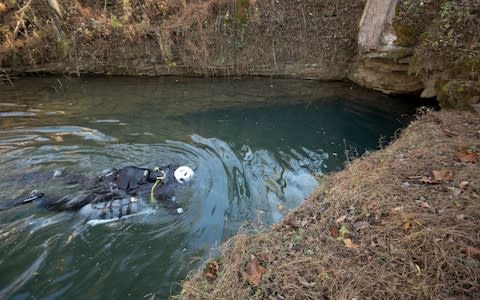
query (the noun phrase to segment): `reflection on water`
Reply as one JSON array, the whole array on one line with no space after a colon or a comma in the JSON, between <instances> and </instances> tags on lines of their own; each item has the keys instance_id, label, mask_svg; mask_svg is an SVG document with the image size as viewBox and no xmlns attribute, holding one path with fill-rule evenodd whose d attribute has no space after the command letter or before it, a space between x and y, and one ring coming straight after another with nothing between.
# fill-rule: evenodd
<instances>
[{"instance_id":1,"label":"reflection on water","mask_svg":"<svg viewBox=\"0 0 480 300\"><path fill-rule=\"evenodd\" d=\"M380 138L392 136L404 124L415 108L405 99L394 99L345 84L308 81L255 79L241 80L214 80L179 78L85 78L77 79L37 78L16 81L16 89L0 86L0 163L4 172L0 173L0 202L27 194L36 189L48 194L67 195L78 193L78 186L67 184L52 176L57 169L66 174L92 178L107 168L131 165L150 167L172 163L189 165L197 171L192 184L178 190L176 197L186 212L176 218L159 209L150 209L141 214L115 222L93 226L79 214L50 212L28 205L0 213L0 298L22 299L45 298L141 299L146 295L155 295L159 300L179 291L178 284L185 274L214 252L217 246L238 231L240 227L263 229L280 220L285 213L297 207L314 189L324 172L342 169L345 149L356 149L359 153L376 147Z\"/></svg>"}]
</instances>

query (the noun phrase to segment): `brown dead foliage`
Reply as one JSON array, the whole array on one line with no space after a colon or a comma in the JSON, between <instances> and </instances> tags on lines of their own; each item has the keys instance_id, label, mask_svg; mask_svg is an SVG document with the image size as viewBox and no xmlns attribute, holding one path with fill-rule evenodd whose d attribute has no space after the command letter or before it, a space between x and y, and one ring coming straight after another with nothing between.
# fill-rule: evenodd
<instances>
[{"instance_id":1,"label":"brown dead foliage","mask_svg":"<svg viewBox=\"0 0 480 300\"><path fill-rule=\"evenodd\" d=\"M281 74L286 66L312 64L313 69L318 68L319 61L335 77L342 78L356 50L356 27L364 5L363 1L309 1L201 0L189 1L181 0L111 1L69 0L59 1L61 16L45 1L17 0L7 2L0 7L0 57L0 65L10 73L34 72L122 74L154 74L182 69L191 70L188 74L215 75L260 75ZM316 70L323 74L327 70Z\"/></svg>"},{"instance_id":2,"label":"brown dead foliage","mask_svg":"<svg viewBox=\"0 0 480 300\"><path fill-rule=\"evenodd\" d=\"M459 160L463 163L477 163L478 159L478 153L472 151L468 151L464 149L459 149L461 150L457 151L457 156Z\"/></svg>"},{"instance_id":3,"label":"brown dead foliage","mask_svg":"<svg viewBox=\"0 0 480 300\"><path fill-rule=\"evenodd\" d=\"M216 279L217 277L217 273L219 268L219 264L214 259L207 264L207 269L205 274L205 278L208 280L212 281Z\"/></svg>"},{"instance_id":4,"label":"brown dead foliage","mask_svg":"<svg viewBox=\"0 0 480 300\"><path fill-rule=\"evenodd\" d=\"M245 272L243 273L246 280L252 287L256 287L261 283L263 274L267 271L264 267L261 266L258 259L253 255L251 255L250 259L247 264L245 268Z\"/></svg>"},{"instance_id":5,"label":"brown dead foliage","mask_svg":"<svg viewBox=\"0 0 480 300\"><path fill-rule=\"evenodd\" d=\"M440 111L422 115L400 134L400 138L383 150L366 155L349 163L346 170L326 176L318 189L305 204L268 232L252 236L239 234L224 245L218 279L212 283L207 282L201 274L193 274L184 282L181 298L186 299L439 299L474 299L480 297L480 264L478 250L480 246L480 175L478 163L462 163L457 156L458 149L470 149L471 153L480 151L480 117L467 112L452 112ZM256 257L260 265L267 270L254 287L241 275L252 256ZM418 180L422 174L432 174L432 170L448 170L436 184L426 184ZM453 136L447 132L457 132Z\"/></svg>"}]
</instances>

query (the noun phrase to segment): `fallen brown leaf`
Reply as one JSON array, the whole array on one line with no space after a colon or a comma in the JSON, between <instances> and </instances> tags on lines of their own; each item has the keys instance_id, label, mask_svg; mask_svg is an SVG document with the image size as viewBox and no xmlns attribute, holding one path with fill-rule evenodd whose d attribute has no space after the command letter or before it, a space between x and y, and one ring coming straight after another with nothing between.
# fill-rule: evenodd
<instances>
[{"instance_id":1,"label":"fallen brown leaf","mask_svg":"<svg viewBox=\"0 0 480 300\"><path fill-rule=\"evenodd\" d=\"M421 207L426 208L430 208L430 206L427 202L423 201L422 200L419 204Z\"/></svg>"},{"instance_id":2,"label":"fallen brown leaf","mask_svg":"<svg viewBox=\"0 0 480 300\"><path fill-rule=\"evenodd\" d=\"M345 215L340 216L342 217L337 218L335 222L338 224L338 223L342 223L344 220L345 222L345 220L347 216Z\"/></svg>"},{"instance_id":3,"label":"fallen brown leaf","mask_svg":"<svg viewBox=\"0 0 480 300\"><path fill-rule=\"evenodd\" d=\"M358 247L358 245L354 244L351 239L345 239L343 240L345 247L353 249L357 249Z\"/></svg>"},{"instance_id":4,"label":"fallen brown leaf","mask_svg":"<svg viewBox=\"0 0 480 300\"><path fill-rule=\"evenodd\" d=\"M260 265L257 258L253 255L251 255L250 259L246 266L245 271L246 280L251 286L256 287L260 284L262 276L266 271L266 269Z\"/></svg>"},{"instance_id":5,"label":"fallen brown leaf","mask_svg":"<svg viewBox=\"0 0 480 300\"><path fill-rule=\"evenodd\" d=\"M217 262L216 261L212 261L208 263L207 267L207 271L205 275L205 276L207 279L212 281L216 279L219 266Z\"/></svg>"},{"instance_id":6,"label":"fallen brown leaf","mask_svg":"<svg viewBox=\"0 0 480 300\"><path fill-rule=\"evenodd\" d=\"M476 163L478 160L478 153L474 152L471 152L464 149L460 149L462 150L457 151L457 156L462 163Z\"/></svg>"},{"instance_id":7,"label":"fallen brown leaf","mask_svg":"<svg viewBox=\"0 0 480 300\"><path fill-rule=\"evenodd\" d=\"M411 223L410 222L406 222L404 223L403 223L402 227L404 231L409 231L407 230L411 227Z\"/></svg>"},{"instance_id":8,"label":"fallen brown leaf","mask_svg":"<svg viewBox=\"0 0 480 300\"><path fill-rule=\"evenodd\" d=\"M435 181L428 177L424 176L422 176L419 180L420 182L425 183L435 183Z\"/></svg>"},{"instance_id":9,"label":"fallen brown leaf","mask_svg":"<svg viewBox=\"0 0 480 300\"><path fill-rule=\"evenodd\" d=\"M468 246L467 245L466 251L467 255L469 255L478 259L480 259L480 250L474 247Z\"/></svg>"},{"instance_id":10,"label":"fallen brown leaf","mask_svg":"<svg viewBox=\"0 0 480 300\"><path fill-rule=\"evenodd\" d=\"M434 176L435 181L451 181L453 177L453 173L450 170L444 169L440 170L433 170L432 172Z\"/></svg>"},{"instance_id":11,"label":"fallen brown leaf","mask_svg":"<svg viewBox=\"0 0 480 300\"><path fill-rule=\"evenodd\" d=\"M449 137L458 135L458 133L449 129L444 129L445 132Z\"/></svg>"},{"instance_id":12,"label":"fallen brown leaf","mask_svg":"<svg viewBox=\"0 0 480 300\"><path fill-rule=\"evenodd\" d=\"M335 239L339 237L340 235L340 233L338 227L335 225L331 225L329 228L330 233L331 237Z\"/></svg>"}]
</instances>

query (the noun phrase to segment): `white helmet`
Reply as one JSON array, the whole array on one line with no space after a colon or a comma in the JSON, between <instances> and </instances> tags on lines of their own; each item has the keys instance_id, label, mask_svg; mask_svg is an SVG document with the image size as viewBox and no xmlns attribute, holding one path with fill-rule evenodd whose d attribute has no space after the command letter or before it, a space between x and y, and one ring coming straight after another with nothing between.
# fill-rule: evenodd
<instances>
[{"instance_id":1,"label":"white helmet","mask_svg":"<svg viewBox=\"0 0 480 300\"><path fill-rule=\"evenodd\" d=\"M192 178L194 174L194 172L190 167L186 166L179 166L174 172L174 176L177 181L182 184L189 182Z\"/></svg>"}]
</instances>

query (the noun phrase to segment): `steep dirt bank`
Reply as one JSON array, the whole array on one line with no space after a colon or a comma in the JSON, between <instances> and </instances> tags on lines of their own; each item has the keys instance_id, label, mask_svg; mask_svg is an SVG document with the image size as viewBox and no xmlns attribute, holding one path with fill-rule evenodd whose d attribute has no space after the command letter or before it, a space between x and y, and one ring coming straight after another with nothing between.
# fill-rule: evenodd
<instances>
[{"instance_id":1,"label":"steep dirt bank","mask_svg":"<svg viewBox=\"0 0 480 300\"><path fill-rule=\"evenodd\" d=\"M480 67L480 2L476 0L394 0L387 11L381 0L327 1L301 1L281 0L269 1L247 0L149 0L145 1L123 0L95 1L89 0L42 1L21 0L0 1L0 79L8 79L12 76L34 73L74 74L159 75L243 76L248 75L280 76L334 80L350 79L362 85L390 93L421 93L426 97L438 97L443 106L473 106L480 101L479 71ZM371 53L356 42L366 33L357 34L362 21L378 18L388 19L384 32L377 37L381 46Z\"/></svg>"},{"instance_id":2,"label":"steep dirt bank","mask_svg":"<svg viewBox=\"0 0 480 300\"><path fill-rule=\"evenodd\" d=\"M45 1L11 0L0 6L0 12L3 22L0 32L0 61L4 74L23 74L33 72L51 73L157 75L173 74L214 76L221 75L267 75L332 79L343 79L356 50L355 40L357 21L362 13L363 1L257 1L253 0L163 1L134 1L128 0L108 1L68 0L59 2L60 15Z\"/></svg>"},{"instance_id":3,"label":"steep dirt bank","mask_svg":"<svg viewBox=\"0 0 480 300\"><path fill-rule=\"evenodd\" d=\"M318 189L302 207L285 218L283 222L268 232L252 236L239 234L224 245L221 257L213 259L183 284L182 299L476 299L480 296L480 175L479 163L480 143L480 117L467 112L442 112L426 112L404 130L399 139L385 149L365 156L348 163L344 171L326 176Z\"/></svg>"}]
</instances>

